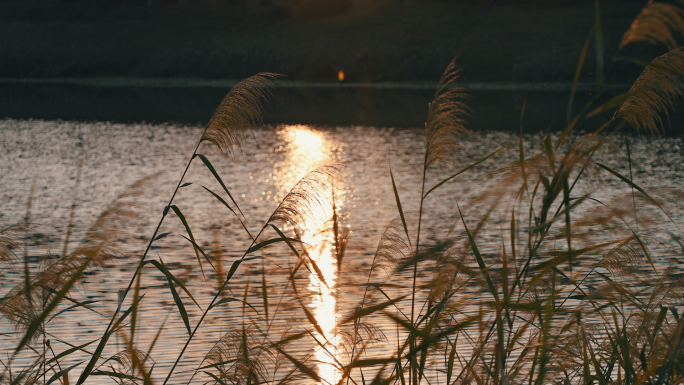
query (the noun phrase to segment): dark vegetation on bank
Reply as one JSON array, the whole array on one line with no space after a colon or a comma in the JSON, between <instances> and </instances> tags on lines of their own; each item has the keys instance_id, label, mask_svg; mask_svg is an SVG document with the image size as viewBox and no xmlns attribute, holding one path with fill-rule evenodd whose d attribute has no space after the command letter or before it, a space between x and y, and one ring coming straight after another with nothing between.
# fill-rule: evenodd
<instances>
[{"instance_id":1,"label":"dark vegetation on bank","mask_svg":"<svg viewBox=\"0 0 684 385\"><path fill-rule=\"evenodd\" d=\"M435 81L453 57L458 57L459 66L466 69L464 81L511 82L530 82L571 81L583 46L594 24L595 10L593 1L524 0L515 1L397 0L329 1L330 6L320 7L321 1L271 0L0 0L0 78L121 76L128 77L180 77L238 79L263 71L283 73L289 80L336 81L340 70L345 72L345 81L358 82L398 81ZM606 62L606 81L631 83L643 68L630 62L609 59L618 56L635 56L650 60L669 51L664 45L632 44L617 52L620 40L646 2L630 0L609 0L601 2L601 16ZM596 49L590 47L581 80L593 81ZM317 17L327 12L342 14L329 17Z\"/></svg>"}]
</instances>

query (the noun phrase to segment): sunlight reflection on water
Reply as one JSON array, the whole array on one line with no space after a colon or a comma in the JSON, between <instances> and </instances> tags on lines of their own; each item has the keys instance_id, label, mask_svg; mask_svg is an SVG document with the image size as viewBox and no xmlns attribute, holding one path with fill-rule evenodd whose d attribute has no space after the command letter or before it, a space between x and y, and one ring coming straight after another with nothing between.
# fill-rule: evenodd
<instances>
[{"instance_id":1,"label":"sunlight reflection on water","mask_svg":"<svg viewBox=\"0 0 684 385\"><path fill-rule=\"evenodd\" d=\"M336 383L339 376L335 367L335 361L339 360L337 349L336 327L338 315L335 288L338 273L334 253L334 234L324 225L333 215L332 209L319 209L302 224L301 238L304 244L311 245L307 249L308 254L318 267L321 277L314 270L310 274L310 283L308 287L311 297L311 307L324 337L319 341L323 346L318 348L314 353L321 379L326 383ZM326 138L322 132L311 130L308 126L294 125L284 127L278 132L286 144L284 150L286 155L285 160L275 165L273 177L274 183L280 189L275 199L280 200L290 191L295 184L309 172L335 160L335 144ZM338 209L344 205L344 184L336 185L335 204ZM320 207L332 208L332 204L325 204Z\"/></svg>"}]
</instances>

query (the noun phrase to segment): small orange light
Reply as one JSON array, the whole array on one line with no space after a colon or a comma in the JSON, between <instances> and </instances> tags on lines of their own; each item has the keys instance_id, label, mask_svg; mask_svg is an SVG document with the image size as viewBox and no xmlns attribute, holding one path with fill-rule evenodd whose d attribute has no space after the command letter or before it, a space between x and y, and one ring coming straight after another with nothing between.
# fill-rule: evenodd
<instances>
[{"instance_id":1,"label":"small orange light","mask_svg":"<svg viewBox=\"0 0 684 385\"><path fill-rule=\"evenodd\" d=\"M343 81L344 79L344 73L341 69L338 73L338 77L339 81Z\"/></svg>"}]
</instances>

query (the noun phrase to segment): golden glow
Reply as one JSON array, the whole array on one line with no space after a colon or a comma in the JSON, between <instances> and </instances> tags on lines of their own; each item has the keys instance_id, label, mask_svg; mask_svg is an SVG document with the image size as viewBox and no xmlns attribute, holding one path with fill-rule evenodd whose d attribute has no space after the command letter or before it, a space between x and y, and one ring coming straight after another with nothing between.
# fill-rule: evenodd
<instances>
[{"instance_id":1,"label":"golden glow","mask_svg":"<svg viewBox=\"0 0 684 385\"><path fill-rule=\"evenodd\" d=\"M335 384L340 376L335 366L337 340L336 334L337 310L337 299L335 293L335 286L337 279L337 267L334 252L334 238L331 231L321 231L320 226L332 217L332 199L327 208L316 213L302 225L302 240L307 244L311 245L307 250L311 258L319 267L323 280L312 270L308 287L312 295L312 312L325 335L316 337L325 345L325 349L318 347L314 356L317 363L319 375L325 383ZM282 199L297 182L309 172L333 160L334 144L325 138L322 133L302 125L284 126L279 133L286 144L283 149L286 155L284 162L274 165L273 176L273 183L280 191L273 196L278 200ZM338 209L344 205L344 189L341 183L336 188L336 205Z\"/></svg>"},{"instance_id":2,"label":"golden glow","mask_svg":"<svg viewBox=\"0 0 684 385\"><path fill-rule=\"evenodd\" d=\"M345 76L344 72L341 69L338 73L338 77L339 81L343 81Z\"/></svg>"}]
</instances>

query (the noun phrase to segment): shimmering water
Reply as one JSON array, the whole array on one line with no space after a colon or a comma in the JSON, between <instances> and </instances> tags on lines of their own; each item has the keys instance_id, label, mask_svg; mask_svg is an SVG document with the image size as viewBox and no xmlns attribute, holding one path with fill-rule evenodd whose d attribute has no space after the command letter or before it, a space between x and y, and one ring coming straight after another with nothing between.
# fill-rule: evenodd
<instances>
[{"instance_id":1,"label":"shimmering water","mask_svg":"<svg viewBox=\"0 0 684 385\"><path fill-rule=\"evenodd\" d=\"M289 350L316 368L323 379L332 383L341 375L333 369L334 360L346 360L344 349L337 349L337 323L361 303L365 291L347 282L364 282L363 270L371 263L382 231L398 215L389 172L390 165L406 213L418 211L424 144L422 130L363 127L323 127L292 125L264 127L251 133L233 159L224 159L212 145L203 144L198 151L210 159L244 214L245 226L255 235L297 181L313 169L334 161L346 165L335 185L336 204L343 225L351 232L340 275L329 234L318 229L333 212L324 211L303 226L302 240L312 246L308 252L321 271L306 271L298 277L301 305L288 287L288 271L297 261L283 244L272 245L255 254L263 258L243 262L229 286L229 296L240 299L247 294L259 316L236 300L212 310L175 371L171 383L187 382L213 344L229 330L239 330L247 314L256 319L264 314L261 286L267 286L270 311L280 315L266 324L275 342L285 332L311 325L300 309L303 305L314 315L326 340L323 349L310 339L295 342ZM30 120L1 120L0 125L1 168L0 221L3 227L24 220L34 177L35 185L29 216L34 228L28 240L30 256L61 255L71 206L76 204L71 251L107 204L133 182L159 172L165 173L152 180L141 201L145 203L143 219L127 230L129 236L121 238L128 256L110 264L107 270L89 272L84 283L73 295L77 300L92 300L92 311L77 308L53 319L46 327L56 354L72 346L99 339L116 307L118 291L127 287L141 251L148 241L201 133L202 127L174 125L88 123ZM456 203L460 205L469 221L477 221L487 208L470 202L501 179L493 172L518 160L517 136L502 132L478 133L465 140L454 156L458 165L465 166L509 143L498 155L431 194L425 208L429 236L434 240L444 235L459 218ZM193 183L181 189L174 201L187 220L199 245L213 257L220 255L224 273L252 243L237 218L201 186L227 197L205 166L196 157L183 181ZM136 344L146 351L164 324L151 356L155 362L154 377L164 379L188 335L163 275L148 264L143 273L143 299ZM159 232L172 234L154 243L150 258L163 260L173 274L184 280L200 307L181 294L193 326L216 293L217 275L203 259L201 268L178 217L169 214ZM632 139L633 173L636 183L651 189L683 189L684 143L679 139ZM602 186L593 196L605 202L630 191L623 183L605 173ZM613 147L601 154L603 162L621 172L627 172L622 140L617 137ZM373 347L372 354L378 356L396 350L394 327L378 317L376 326L386 330L387 342ZM480 233L478 239L482 253L496 253L500 234L494 229ZM20 283L21 265L3 269L3 292ZM11 352L17 343L11 327L2 321L0 343L3 351ZM455 170L441 165L427 175L429 187ZM524 141L527 154L539 152L542 135L527 135ZM108 357L125 348L118 334L110 342L102 357ZM676 223L683 224L681 202L669 202L668 210ZM86 355L73 354L62 361L62 366L79 363ZM578 194L594 188L589 184L577 186ZM209 377L200 372L194 379L199 384ZM92 377L89 383L99 383L107 377ZM16 362L19 366L29 359L22 356ZM277 237L272 230L263 239ZM670 263L664 254L660 264ZM401 287L389 294L402 294ZM78 366L71 377L81 374Z\"/></svg>"}]
</instances>

